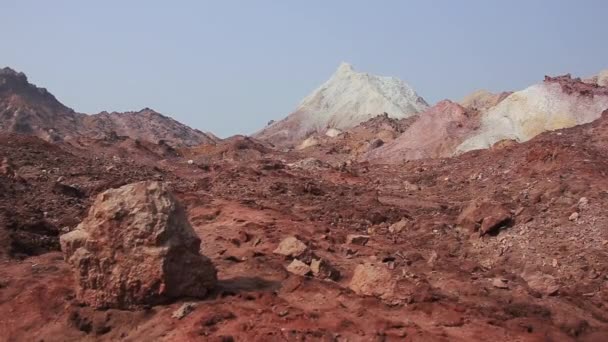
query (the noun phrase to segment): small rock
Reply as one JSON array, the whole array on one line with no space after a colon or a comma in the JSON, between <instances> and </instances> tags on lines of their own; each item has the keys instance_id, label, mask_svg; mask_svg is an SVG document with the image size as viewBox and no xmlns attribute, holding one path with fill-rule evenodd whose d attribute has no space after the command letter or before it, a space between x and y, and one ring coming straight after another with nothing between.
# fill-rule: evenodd
<instances>
[{"instance_id":1,"label":"small rock","mask_svg":"<svg viewBox=\"0 0 608 342\"><path fill-rule=\"evenodd\" d=\"M503 213L499 213L488 216L483 219L481 224L480 231L480 235L490 234L495 232L499 230L503 226L507 225L511 221L511 217L508 213L504 212Z\"/></svg>"},{"instance_id":2,"label":"small rock","mask_svg":"<svg viewBox=\"0 0 608 342\"><path fill-rule=\"evenodd\" d=\"M399 233L401 232L407 227L408 221L404 219L401 220L391 225L388 229L390 233Z\"/></svg>"},{"instance_id":3,"label":"small rock","mask_svg":"<svg viewBox=\"0 0 608 342\"><path fill-rule=\"evenodd\" d=\"M480 198L472 201L464 208L457 219L456 224L472 232L474 231L481 230L481 235L494 232L498 229L511 223L512 223L510 211L506 206L500 203L487 199Z\"/></svg>"},{"instance_id":4,"label":"small rock","mask_svg":"<svg viewBox=\"0 0 608 342\"><path fill-rule=\"evenodd\" d=\"M506 279L498 278L494 278L492 282L492 285L497 288L502 289L509 289L508 282Z\"/></svg>"},{"instance_id":5,"label":"small rock","mask_svg":"<svg viewBox=\"0 0 608 342\"><path fill-rule=\"evenodd\" d=\"M71 185L60 183L55 183L53 188L53 192L62 194L66 196L78 198L82 198L86 195L84 191L83 191L75 185Z\"/></svg>"},{"instance_id":6,"label":"small rock","mask_svg":"<svg viewBox=\"0 0 608 342\"><path fill-rule=\"evenodd\" d=\"M177 319L181 319L185 317L195 310L198 304L194 303L184 303L182 306L173 312L172 317Z\"/></svg>"},{"instance_id":7,"label":"small rock","mask_svg":"<svg viewBox=\"0 0 608 342\"><path fill-rule=\"evenodd\" d=\"M555 278L549 275L540 273L526 273L522 274L522 278L526 281L529 287L533 290L544 295L551 296L557 294L559 291L560 287Z\"/></svg>"},{"instance_id":8,"label":"small rock","mask_svg":"<svg viewBox=\"0 0 608 342\"><path fill-rule=\"evenodd\" d=\"M194 161L192 160L188 160L187 163L189 165L193 165L194 163Z\"/></svg>"},{"instance_id":9,"label":"small rock","mask_svg":"<svg viewBox=\"0 0 608 342\"><path fill-rule=\"evenodd\" d=\"M588 206L588 202L589 202L587 198L585 197L581 197L578 202L578 208L580 209L584 208Z\"/></svg>"},{"instance_id":10,"label":"small rock","mask_svg":"<svg viewBox=\"0 0 608 342\"><path fill-rule=\"evenodd\" d=\"M368 150L370 150L375 149L384 145L384 141L382 139L376 138L369 142L369 145Z\"/></svg>"},{"instance_id":11,"label":"small rock","mask_svg":"<svg viewBox=\"0 0 608 342\"><path fill-rule=\"evenodd\" d=\"M577 212L573 212L569 217L568 219L571 221L576 221L579 217L579 213Z\"/></svg>"},{"instance_id":12,"label":"small rock","mask_svg":"<svg viewBox=\"0 0 608 342\"><path fill-rule=\"evenodd\" d=\"M14 168L9 159L5 157L0 164L0 173L9 177L13 177L15 174Z\"/></svg>"},{"instance_id":13,"label":"small rock","mask_svg":"<svg viewBox=\"0 0 608 342\"><path fill-rule=\"evenodd\" d=\"M321 259L313 259L311 262L310 267L312 271L315 276L320 273L321 265Z\"/></svg>"},{"instance_id":14,"label":"small rock","mask_svg":"<svg viewBox=\"0 0 608 342\"><path fill-rule=\"evenodd\" d=\"M303 254L307 250L307 246L301 241L294 236L290 236L281 241L277 248L272 253L292 257L296 257Z\"/></svg>"},{"instance_id":15,"label":"small rock","mask_svg":"<svg viewBox=\"0 0 608 342\"><path fill-rule=\"evenodd\" d=\"M434 265L436 261L438 258L438 253L435 251L433 251L430 256L427 262L428 265Z\"/></svg>"},{"instance_id":16,"label":"small rock","mask_svg":"<svg viewBox=\"0 0 608 342\"><path fill-rule=\"evenodd\" d=\"M322 259L317 259L313 258L310 264L310 268L314 276L318 278L325 279L330 279L335 281L339 280L340 276L340 272L329 264L328 262Z\"/></svg>"},{"instance_id":17,"label":"small rock","mask_svg":"<svg viewBox=\"0 0 608 342\"><path fill-rule=\"evenodd\" d=\"M306 276L310 274L311 272L311 267L303 262L297 259L294 259L287 267L287 271L294 274L301 276Z\"/></svg>"},{"instance_id":18,"label":"small rock","mask_svg":"<svg viewBox=\"0 0 608 342\"><path fill-rule=\"evenodd\" d=\"M360 246L366 245L369 240L370 237L367 235L350 234L348 235L347 236L347 243L349 244L358 245L362 245Z\"/></svg>"},{"instance_id":19,"label":"small rock","mask_svg":"<svg viewBox=\"0 0 608 342\"><path fill-rule=\"evenodd\" d=\"M403 184L404 190L409 191L419 191L420 189L420 187L418 185L411 183L408 181L404 181Z\"/></svg>"},{"instance_id":20,"label":"small rock","mask_svg":"<svg viewBox=\"0 0 608 342\"><path fill-rule=\"evenodd\" d=\"M385 266L381 264L367 262L367 263L358 265L355 269L353 276L349 285L349 288L359 295L363 295L376 296L384 299L392 297L394 294L396 286L396 282L392 275L390 270Z\"/></svg>"}]
</instances>

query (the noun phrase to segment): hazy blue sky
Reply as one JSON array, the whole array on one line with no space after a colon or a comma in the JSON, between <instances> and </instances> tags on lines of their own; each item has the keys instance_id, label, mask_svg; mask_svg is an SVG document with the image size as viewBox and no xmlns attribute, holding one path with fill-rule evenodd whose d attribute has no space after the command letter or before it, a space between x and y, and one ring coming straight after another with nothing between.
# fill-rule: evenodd
<instances>
[{"instance_id":1,"label":"hazy blue sky","mask_svg":"<svg viewBox=\"0 0 608 342\"><path fill-rule=\"evenodd\" d=\"M65 104L80 112L121 111L150 107L199 129L212 131L221 136L255 132L269 120L283 117L293 109L301 99L331 75L341 61L349 61L358 70L399 77L409 83L430 103L444 98L459 99L474 90L483 88L495 91L519 89L542 79L545 74L570 73L586 77L608 67L608 1L523 0L519 1L431 1L244 1L60 1L0 0L0 66L9 66L26 73L32 82L47 88Z\"/></svg>"}]
</instances>

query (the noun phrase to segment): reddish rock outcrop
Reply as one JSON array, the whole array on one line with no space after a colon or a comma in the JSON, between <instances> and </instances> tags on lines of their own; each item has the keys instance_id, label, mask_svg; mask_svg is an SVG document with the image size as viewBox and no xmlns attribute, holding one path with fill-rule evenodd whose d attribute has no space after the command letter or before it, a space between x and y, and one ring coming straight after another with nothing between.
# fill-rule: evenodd
<instances>
[{"instance_id":1,"label":"reddish rock outcrop","mask_svg":"<svg viewBox=\"0 0 608 342\"><path fill-rule=\"evenodd\" d=\"M443 100L417 117L416 121L410 126L397 138L391 142L371 151L364 156L365 160L384 163L398 163L406 160L447 157L452 155L460 143L469 136L479 123L474 111L469 111L458 104L448 100Z\"/></svg>"},{"instance_id":2,"label":"reddish rock outcrop","mask_svg":"<svg viewBox=\"0 0 608 342\"><path fill-rule=\"evenodd\" d=\"M155 305L180 296L204 297L216 282L216 270L209 259L199 254L201 240L196 235L189 223L183 209L170 193L166 185L156 182L140 182L106 191L98 196L87 217L74 231L60 237L60 241L65 257L75 272L78 300L98 308L113 307L126 309L142 305Z\"/></svg>"}]
</instances>

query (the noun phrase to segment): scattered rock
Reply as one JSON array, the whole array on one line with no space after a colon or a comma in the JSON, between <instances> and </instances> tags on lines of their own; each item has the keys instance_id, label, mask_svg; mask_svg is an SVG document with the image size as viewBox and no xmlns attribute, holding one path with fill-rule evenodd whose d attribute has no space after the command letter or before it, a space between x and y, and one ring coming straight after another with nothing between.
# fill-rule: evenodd
<instances>
[{"instance_id":1,"label":"scattered rock","mask_svg":"<svg viewBox=\"0 0 608 342\"><path fill-rule=\"evenodd\" d=\"M53 189L56 193L64 194L63 195L76 198L81 198L85 197L85 193L75 185L70 185L56 182Z\"/></svg>"},{"instance_id":2,"label":"scattered rock","mask_svg":"<svg viewBox=\"0 0 608 342\"><path fill-rule=\"evenodd\" d=\"M172 317L177 319L181 319L185 317L195 310L198 304L194 303L184 303L182 306L173 312Z\"/></svg>"},{"instance_id":3,"label":"scattered rock","mask_svg":"<svg viewBox=\"0 0 608 342\"><path fill-rule=\"evenodd\" d=\"M589 202L587 198L585 197L581 197L579 200L577 205L579 209L583 209L587 207Z\"/></svg>"},{"instance_id":4,"label":"scattered rock","mask_svg":"<svg viewBox=\"0 0 608 342\"><path fill-rule=\"evenodd\" d=\"M349 288L359 295L375 296L383 299L387 299L393 296L396 288L396 281L393 277L391 271L385 266L379 263L367 262L359 265L355 268L353 276L349 285Z\"/></svg>"},{"instance_id":5,"label":"scattered rock","mask_svg":"<svg viewBox=\"0 0 608 342\"><path fill-rule=\"evenodd\" d=\"M297 257L303 254L307 251L307 246L301 241L294 236L290 236L281 241L277 248L273 252L273 253L290 257Z\"/></svg>"},{"instance_id":6,"label":"scattered rock","mask_svg":"<svg viewBox=\"0 0 608 342\"><path fill-rule=\"evenodd\" d=\"M482 199L476 199L478 200L471 201L468 206L464 208L458 218L456 223L460 226L467 229L472 232L480 230L480 234L482 235L495 232L502 227L512 223L510 211L504 205L490 200Z\"/></svg>"},{"instance_id":7,"label":"scattered rock","mask_svg":"<svg viewBox=\"0 0 608 342\"><path fill-rule=\"evenodd\" d=\"M294 259L287 267L287 271L294 274L301 276L305 276L309 275L312 271L310 266L301 261L297 259Z\"/></svg>"},{"instance_id":8,"label":"scattered rock","mask_svg":"<svg viewBox=\"0 0 608 342\"><path fill-rule=\"evenodd\" d=\"M368 150L372 150L375 149L384 145L384 141L381 139L377 138L370 141L368 146Z\"/></svg>"},{"instance_id":9,"label":"scattered rock","mask_svg":"<svg viewBox=\"0 0 608 342\"><path fill-rule=\"evenodd\" d=\"M493 286L500 289L509 289L508 282L508 280L501 278L494 278L492 281L492 286Z\"/></svg>"},{"instance_id":10,"label":"scattered rock","mask_svg":"<svg viewBox=\"0 0 608 342\"><path fill-rule=\"evenodd\" d=\"M427 264L431 266L435 264L438 258L438 253L436 251L432 251L432 252L428 260L427 259Z\"/></svg>"},{"instance_id":11,"label":"scattered rock","mask_svg":"<svg viewBox=\"0 0 608 342\"><path fill-rule=\"evenodd\" d=\"M181 296L204 297L216 282L216 270L208 258L199 254L201 241L188 222L185 211L170 193L167 186L163 183L147 181L127 185L117 189L108 190L98 195L87 216L75 230L62 236L60 240L64 256L75 272L78 300L97 308L116 308L127 309L142 305L155 305Z\"/></svg>"},{"instance_id":12,"label":"scattered rock","mask_svg":"<svg viewBox=\"0 0 608 342\"><path fill-rule=\"evenodd\" d=\"M320 259L315 259L313 258L310 264L311 271L315 277L322 279L330 279L336 281L340 279L340 272L329 264L326 260Z\"/></svg>"},{"instance_id":13,"label":"scattered rock","mask_svg":"<svg viewBox=\"0 0 608 342\"><path fill-rule=\"evenodd\" d=\"M407 191L412 192L419 191L420 189L420 187L418 185L411 183L408 181L404 181L403 184L404 190Z\"/></svg>"},{"instance_id":14,"label":"scattered rock","mask_svg":"<svg viewBox=\"0 0 608 342\"><path fill-rule=\"evenodd\" d=\"M342 133L342 131L338 129L333 128L329 128L325 133L326 136L331 137L336 137Z\"/></svg>"},{"instance_id":15,"label":"scattered rock","mask_svg":"<svg viewBox=\"0 0 608 342\"><path fill-rule=\"evenodd\" d=\"M388 229L390 233L399 233L403 231L407 226L408 225L408 221L405 219L401 219L401 220L391 225Z\"/></svg>"},{"instance_id":16,"label":"scattered rock","mask_svg":"<svg viewBox=\"0 0 608 342\"><path fill-rule=\"evenodd\" d=\"M522 277L527 283L530 288L535 291L543 295L549 296L556 295L559 291L560 287L556 280L553 276L547 274L537 273L528 274L524 273Z\"/></svg>"},{"instance_id":17,"label":"scattered rock","mask_svg":"<svg viewBox=\"0 0 608 342\"><path fill-rule=\"evenodd\" d=\"M347 236L347 243L349 244L358 245L362 245L362 246L366 245L369 240L370 237L368 235L350 234L348 235Z\"/></svg>"},{"instance_id":18,"label":"scattered rock","mask_svg":"<svg viewBox=\"0 0 608 342\"><path fill-rule=\"evenodd\" d=\"M14 177L15 173L14 168L9 159L5 157L0 164L0 174L4 175L8 177Z\"/></svg>"},{"instance_id":19,"label":"scattered rock","mask_svg":"<svg viewBox=\"0 0 608 342\"><path fill-rule=\"evenodd\" d=\"M496 232L502 227L506 225L510 222L511 218L511 214L504 212L499 212L499 213L484 217L481 223L480 231L480 235L491 234Z\"/></svg>"}]
</instances>

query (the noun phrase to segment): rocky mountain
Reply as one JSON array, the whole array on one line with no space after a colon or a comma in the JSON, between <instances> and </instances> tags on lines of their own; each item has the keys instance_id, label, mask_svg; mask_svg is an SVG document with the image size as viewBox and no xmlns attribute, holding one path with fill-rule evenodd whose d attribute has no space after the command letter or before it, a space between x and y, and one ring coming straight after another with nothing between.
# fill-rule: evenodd
<instances>
[{"instance_id":1,"label":"rocky mountain","mask_svg":"<svg viewBox=\"0 0 608 342\"><path fill-rule=\"evenodd\" d=\"M215 136L193 129L170 118L147 108L137 112L113 113L104 112L93 115L78 113L59 102L51 93L28 82L26 75L8 68L2 68L0 72L0 130L6 132L34 135L48 141L69 141L78 137L89 137L100 138L116 135L128 136L134 139L146 140L155 143L162 140L176 146L190 146L208 143L214 143L218 140Z\"/></svg>"},{"instance_id":2,"label":"rocky mountain","mask_svg":"<svg viewBox=\"0 0 608 342\"><path fill-rule=\"evenodd\" d=\"M608 108L608 87L586 83L577 78L573 78L569 75L553 77L546 76L544 81L510 95L497 105L487 110L482 116L480 129L457 148L458 152L487 148L502 140L514 140L518 142L526 141L543 132L583 124L598 119L603 111Z\"/></svg>"},{"instance_id":3,"label":"rocky mountain","mask_svg":"<svg viewBox=\"0 0 608 342\"><path fill-rule=\"evenodd\" d=\"M331 78L308 96L304 98L296 110L284 119L273 123L253 136L280 146L293 146L308 136L313 133L324 133L328 130L334 129L341 130L351 128L385 111L390 117L399 119L413 116L429 107L428 104L406 83L394 77L383 77L355 71L350 64L342 63Z\"/></svg>"},{"instance_id":4,"label":"rocky mountain","mask_svg":"<svg viewBox=\"0 0 608 342\"><path fill-rule=\"evenodd\" d=\"M0 72L0 130L10 132L35 135L44 139L52 141L57 140L62 136L68 136L80 130L80 123L84 116L63 105L49 92L43 88L39 88L29 83L25 74L13 70L9 68L2 68Z\"/></svg>"},{"instance_id":5,"label":"rocky mountain","mask_svg":"<svg viewBox=\"0 0 608 342\"><path fill-rule=\"evenodd\" d=\"M173 119L148 108L135 112L102 112L97 114L84 117L83 123L89 135L93 135L99 131L101 135L105 135L109 132L116 132L117 135L126 136L136 139L145 140L155 142L162 140L176 146L193 146L204 144L215 143L218 138L214 136L189 127Z\"/></svg>"},{"instance_id":6,"label":"rocky mountain","mask_svg":"<svg viewBox=\"0 0 608 342\"><path fill-rule=\"evenodd\" d=\"M415 121L395 140L365 154L363 160L379 163L398 163L407 160L450 157L471 150L488 148L502 141L525 142L544 132L584 124L598 119L603 111L608 108L608 88L600 85L598 80L585 81L567 75L555 77L546 77L543 82L514 93L505 92L494 94L484 91L478 91L466 97L459 104L446 100L439 103L417 116Z\"/></svg>"}]
</instances>

